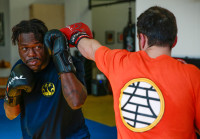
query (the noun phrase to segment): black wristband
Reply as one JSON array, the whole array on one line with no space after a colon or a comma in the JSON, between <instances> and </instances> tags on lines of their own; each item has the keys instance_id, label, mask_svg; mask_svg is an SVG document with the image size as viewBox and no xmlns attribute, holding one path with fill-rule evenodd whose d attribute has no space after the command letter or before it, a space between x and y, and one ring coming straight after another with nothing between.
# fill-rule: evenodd
<instances>
[{"instance_id":1,"label":"black wristband","mask_svg":"<svg viewBox=\"0 0 200 139\"><path fill-rule=\"evenodd\" d=\"M20 104L21 100L21 95L14 96L10 97L6 95L4 99L4 102L8 104L9 106L13 107L19 104Z\"/></svg>"},{"instance_id":2,"label":"black wristband","mask_svg":"<svg viewBox=\"0 0 200 139\"><path fill-rule=\"evenodd\" d=\"M90 38L88 34L84 32L78 32L76 33L75 33L72 35L70 41L69 39L69 43L75 46L76 48L79 42L82 38Z\"/></svg>"}]
</instances>

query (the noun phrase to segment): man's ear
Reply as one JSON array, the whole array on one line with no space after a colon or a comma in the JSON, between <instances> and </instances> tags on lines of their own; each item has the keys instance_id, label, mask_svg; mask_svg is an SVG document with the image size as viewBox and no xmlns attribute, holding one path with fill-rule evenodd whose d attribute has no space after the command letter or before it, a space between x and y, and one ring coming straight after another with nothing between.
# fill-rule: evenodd
<instances>
[{"instance_id":1,"label":"man's ear","mask_svg":"<svg viewBox=\"0 0 200 139\"><path fill-rule=\"evenodd\" d=\"M140 50L144 50L147 42L147 38L144 34L140 33L139 36L139 42Z\"/></svg>"},{"instance_id":2,"label":"man's ear","mask_svg":"<svg viewBox=\"0 0 200 139\"><path fill-rule=\"evenodd\" d=\"M173 44L172 47L172 48L176 46L175 45L177 44L177 38L178 40L177 35Z\"/></svg>"}]
</instances>

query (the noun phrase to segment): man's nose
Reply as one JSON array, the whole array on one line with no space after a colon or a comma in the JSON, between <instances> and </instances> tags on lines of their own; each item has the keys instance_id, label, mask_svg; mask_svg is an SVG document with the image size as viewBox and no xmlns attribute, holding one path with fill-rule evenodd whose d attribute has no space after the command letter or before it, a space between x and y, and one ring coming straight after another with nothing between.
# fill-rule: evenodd
<instances>
[{"instance_id":1,"label":"man's nose","mask_svg":"<svg viewBox=\"0 0 200 139\"><path fill-rule=\"evenodd\" d=\"M28 56L31 57L35 56L36 54L34 49L33 48L29 48Z\"/></svg>"}]
</instances>

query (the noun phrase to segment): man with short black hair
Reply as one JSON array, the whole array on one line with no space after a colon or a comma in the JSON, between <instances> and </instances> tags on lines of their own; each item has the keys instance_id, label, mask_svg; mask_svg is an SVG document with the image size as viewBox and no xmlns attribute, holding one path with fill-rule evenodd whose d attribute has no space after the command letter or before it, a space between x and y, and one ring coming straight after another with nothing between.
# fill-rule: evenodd
<instances>
[{"instance_id":1,"label":"man with short black hair","mask_svg":"<svg viewBox=\"0 0 200 139\"><path fill-rule=\"evenodd\" d=\"M193 65L183 63L174 58L171 57L171 50L176 45L177 39L177 28L176 19L173 13L166 9L158 6L153 6L142 13L137 19L137 36L139 40L139 45L140 51L136 52L130 52L126 50L117 49L113 50L101 45L98 41L92 38L91 32L88 26L82 23L76 23L61 29L68 39L71 45L76 46L83 56L96 62L97 67L104 73L109 80L113 91L115 116L118 136L119 139L152 139L196 139L195 129L199 133L200 125L200 70Z\"/></svg>"}]
</instances>

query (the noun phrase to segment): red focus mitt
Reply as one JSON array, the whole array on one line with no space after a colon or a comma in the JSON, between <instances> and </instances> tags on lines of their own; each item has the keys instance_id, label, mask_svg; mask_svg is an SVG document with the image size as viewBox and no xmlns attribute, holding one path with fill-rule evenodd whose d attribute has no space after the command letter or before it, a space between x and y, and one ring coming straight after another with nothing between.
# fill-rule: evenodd
<instances>
[{"instance_id":1,"label":"red focus mitt","mask_svg":"<svg viewBox=\"0 0 200 139\"><path fill-rule=\"evenodd\" d=\"M81 22L80 23L76 23L71 25L69 25L65 27L60 29L60 31L64 33L64 34L67 38L69 41L69 47L77 47L79 41L83 38L91 38L92 40L93 36L93 35L89 27L85 24Z\"/></svg>"}]
</instances>

